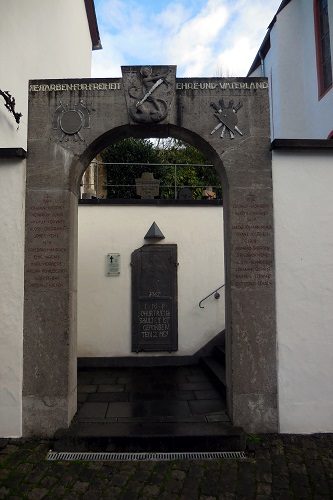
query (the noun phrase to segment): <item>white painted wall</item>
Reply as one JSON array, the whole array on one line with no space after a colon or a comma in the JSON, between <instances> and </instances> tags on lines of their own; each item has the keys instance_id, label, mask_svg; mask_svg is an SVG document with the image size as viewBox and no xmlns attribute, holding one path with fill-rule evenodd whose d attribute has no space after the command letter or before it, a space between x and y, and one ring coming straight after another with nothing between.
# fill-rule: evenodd
<instances>
[{"instance_id":1,"label":"white painted wall","mask_svg":"<svg viewBox=\"0 0 333 500\"><path fill-rule=\"evenodd\" d=\"M92 45L85 8L84 0L41 0L11 0L1 9L0 24L0 65L1 69L0 86L1 90L8 90L16 101L16 111L23 113L18 133L16 131L17 125L13 117L4 107L0 97L0 147L22 147L26 149L27 134L28 92L28 79L63 78L73 78L90 77L91 71L91 59Z\"/></svg>"},{"instance_id":2,"label":"white painted wall","mask_svg":"<svg viewBox=\"0 0 333 500\"><path fill-rule=\"evenodd\" d=\"M0 313L0 436L21 436L21 402L22 384L23 302L24 232L24 187L25 173L20 161L12 160L8 165L0 165L0 201L1 207L0 230L1 236L0 259L0 276L1 290Z\"/></svg>"},{"instance_id":3,"label":"white painted wall","mask_svg":"<svg viewBox=\"0 0 333 500\"><path fill-rule=\"evenodd\" d=\"M332 115L333 103L333 88L322 99L318 99L318 89L313 2L293 0L279 13L270 34L271 47L265 58L265 74L270 80L271 114L271 137L282 139L326 139L333 129ZM333 53L333 0L328 0L331 42L331 49ZM260 68L256 69L251 76L260 76Z\"/></svg>"},{"instance_id":4,"label":"white painted wall","mask_svg":"<svg viewBox=\"0 0 333 500\"><path fill-rule=\"evenodd\" d=\"M300 154L288 152L273 151L274 214L275 224L278 355L278 371L280 432L288 433L333 432L333 427L333 237L333 205L332 201L333 171L333 153L307 152Z\"/></svg>"},{"instance_id":5,"label":"white painted wall","mask_svg":"<svg viewBox=\"0 0 333 500\"><path fill-rule=\"evenodd\" d=\"M0 96L0 148L27 148L28 79L51 78L89 77L90 73L92 44L83 0L11 0L2 2L0 20L0 88L4 91L9 91L16 101L16 111L23 114L18 131L14 116L7 111L4 105L4 100ZM21 416L23 344L23 287L25 174L26 164L25 160L10 160L3 158L0 161L0 231L2 243L0 247L0 277L1 289L0 312L0 437L16 437L21 435Z\"/></svg>"},{"instance_id":6,"label":"white painted wall","mask_svg":"<svg viewBox=\"0 0 333 500\"><path fill-rule=\"evenodd\" d=\"M157 242L162 244L173 243L178 244L178 306L179 350L169 355L192 355L225 327L224 290L221 291L221 297L218 301L212 297L204 302L204 310L197 307L200 300L224 283L223 220L223 207L138 206L94 206L80 205L79 211L78 292L78 357L102 357L164 355L169 353L139 354L131 353L131 252L152 241L143 239L154 220L166 238ZM105 274L105 257L107 253L121 253L121 276L108 278Z\"/></svg>"}]
</instances>

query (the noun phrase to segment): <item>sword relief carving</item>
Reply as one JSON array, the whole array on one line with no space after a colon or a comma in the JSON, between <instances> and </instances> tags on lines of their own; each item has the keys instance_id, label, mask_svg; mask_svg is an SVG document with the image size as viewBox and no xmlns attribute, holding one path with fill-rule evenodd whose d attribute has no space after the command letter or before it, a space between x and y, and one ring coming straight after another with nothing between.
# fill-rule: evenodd
<instances>
[{"instance_id":1,"label":"sword relief carving","mask_svg":"<svg viewBox=\"0 0 333 500\"><path fill-rule=\"evenodd\" d=\"M171 91L171 87L173 87L172 78L168 78L172 70L168 67L162 70L153 71L152 66L141 66L143 67L131 68L128 70L123 69L124 86L125 90L130 118L135 122L140 123L156 123L160 122L166 118L168 114Z\"/></svg>"},{"instance_id":2,"label":"sword relief carving","mask_svg":"<svg viewBox=\"0 0 333 500\"><path fill-rule=\"evenodd\" d=\"M211 107L215 110L214 115L218 118L219 122L211 132L211 135L221 128L222 128L220 136L222 139L227 129L229 133L230 139L234 139L235 136L234 131L235 131L242 136L243 134L237 125L238 122L237 113L243 105L240 101L235 107L233 100L229 101L228 107L225 107L223 99L221 99L218 106L213 102L210 103Z\"/></svg>"}]
</instances>

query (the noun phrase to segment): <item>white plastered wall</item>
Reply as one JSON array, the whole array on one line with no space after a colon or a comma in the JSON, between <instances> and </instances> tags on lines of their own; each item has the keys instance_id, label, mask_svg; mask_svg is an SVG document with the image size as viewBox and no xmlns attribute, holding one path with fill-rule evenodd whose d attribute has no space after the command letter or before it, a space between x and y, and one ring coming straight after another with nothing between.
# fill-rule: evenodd
<instances>
[{"instance_id":1,"label":"white plastered wall","mask_svg":"<svg viewBox=\"0 0 333 500\"><path fill-rule=\"evenodd\" d=\"M280 431L286 433L333 432L333 427L333 227L333 205L332 200L333 172L333 153L307 151L302 153L273 151L273 177L275 232L277 307L279 409Z\"/></svg>"},{"instance_id":2,"label":"white plastered wall","mask_svg":"<svg viewBox=\"0 0 333 500\"><path fill-rule=\"evenodd\" d=\"M179 350L171 355L192 355L225 327L224 290L220 290L221 298L217 300L211 296L204 304L204 310L198 307L200 300L224 283L223 222L223 207L215 207L137 206L92 206L80 205L79 210L78 289L78 357L89 357L146 356L148 353L131 353L131 252L152 241L143 239L154 221L166 238L157 242L163 244L177 243L178 247L178 330ZM108 253L121 253L121 275L116 277L107 277L105 273L105 258ZM148 355L169 355L167 352Z\"/></svg>"},{"instance_id":3,"label":"white plastered wall","mask_svg":"<svg viewBox=\"0 0 333 500\"><path fill-rule=\"evenodd\" d=\"M28 81L32 79L73 78L90 77L91 71L91 59L92 45L85 8L84 0L59 0L55 2L51 0L11 0L1 9L0 22L0 66L1 70L0 85L1 90L9 91L16 101L16 111L23 114L19 129L13 117L4 107L0 97L0 147L22 147L26 149L27 140L28 88Z\"/></svg>"},{"instance_id":4,"label":"white plastered wall","mask_svg":"<svg viewBox=\"0 0 333 500\"><path fill-rule=\"evenodd\" d=\"M332 131L333 89L325 94L322 98L318 98L318 81L316 61L316 51L313 2L303 2L299 0L294 0L286 5L283 10L279 13L270 33L270 49L265 58L265 74L270 81L271 115L271 139L326 139ZM333 0L328 0L331 42L331 48L333 51ZM251 75L260 76L260 67Z\"/></svg>"},{"instance_id":5,"label":"white plastered wall","mask_svg":"<svg viewBox=\"0 0 333 500\"><path fill-rule=\"evenodd\" d=\"M9 91L16 101L16 111L23 114L19 128L13 116L4 106L4 99L0 96L0 148L20 148L27 149L28 99L28 79L47 78L89 77L91 68L91 50L92 46L84 0L42 0L11 0L2 5L0 17L0 90ZM2 243L0 247L0 278L1 288L0 311L0 437L17 437L22 435L21 418L23 343L23 296L24 231L25 170L26 160L0 158L0 231Z\"/></svg>"},{"instance_id":6,"label":"white plastered wall","mask_svg":"<svg viewBox=\"0 0 333 500\"><path fill-rule=\"evenodd\" d=\"M6 165L0 165L0 203L1 207L0 228L1 237L0 258L0 277L1 289L0 314L0 436L21 436L21 405L22 383L23 303L24 236L24 201L25 171L21 164L23 162L16 160L12 160Z\"/></svg>"}]
</instances>

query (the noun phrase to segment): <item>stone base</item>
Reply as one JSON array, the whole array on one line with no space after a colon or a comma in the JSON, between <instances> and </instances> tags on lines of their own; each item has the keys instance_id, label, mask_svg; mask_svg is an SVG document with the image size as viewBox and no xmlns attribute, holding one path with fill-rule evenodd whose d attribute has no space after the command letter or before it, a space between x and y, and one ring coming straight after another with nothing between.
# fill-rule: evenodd
<instances>
[{"instance_id":1,"label":"stone base","mask_svg":"<svg viewBox=\"0 0 333 500\"><path fill-rule=\"evenodd\" d=\"M276 394L240 394L233 396L233 424L237 426L242 426L247 433L274 433L278 432L278 414L276 398Z\"/></svg>"},{"instance_id":2,"label":"stone base","mask_svg":"<svg viewBox=\"0 0 333 500\"><path fill-rule=\"evenodd\" d=\"M67 428L70 424L73 417L77 409L77 389L67 398L54 396L55 397L46 397L41 398L36 396L27 396L23 397L23 437L51 437L58 428Z\"/></svg>"}]
</instances>

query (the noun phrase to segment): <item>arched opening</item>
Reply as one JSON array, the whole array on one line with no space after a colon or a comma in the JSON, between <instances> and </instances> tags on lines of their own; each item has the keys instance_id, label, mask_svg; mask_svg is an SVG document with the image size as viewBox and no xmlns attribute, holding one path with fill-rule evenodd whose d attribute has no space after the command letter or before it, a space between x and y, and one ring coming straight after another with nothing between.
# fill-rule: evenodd
<instances>
[{"instance_id":1,"label":"arched opening","mask_svg":"<svg viewBox=\"0 0 333 500\"><path fill-rule=\"evenodd\" d=\"M29 109L29 155L27 163L25 266L23 393L23 434L51 436L57 429L68 426L76 410L77 378L76 362L77 236L77 203L82 174L96 155L108 145L127 137L174 137L196 147L209 158L219 175L223 186L225 258L227 357L230 361L227 372L228 406L232 423L252 432L274 432L277 428L277 406L274 247L271 156L270 151L267 81L260 79L225 79L215 78L186 81L174 78L172 85L159 88L164 114L138 109L142 102L133 96L131 84L133 77L137 78L139 89L142 75L139 68L124 68L124 79L108 79L102 82L39 82L30 86Z\"/></svg>"},{"instance_id":2,"label":"arched opening","mask_svg":"<svg viewBox=\"0 0 333 500\"><path fill-rule=\"evenodd\" d=\"M225 352L225 315L223 211L221 196L211 204L208 200L167 200L158 195L158 199L146 201L142 199L127 200L126 204L118 200L83 200L79 206L78 327L78 414L75 421L95 421L98 414L100 422L124 422L136 424L141 420L152 423L167 421L181 424L193 422L229 422L226 407ZM154 348L138 352L131 349L132 310L131 283L131 255L134 250L152 242L143 238L153 221L166 237L153 242L159 244L176 244L178 248L178 345L174 352L161 349L154 352ZM108 254L121 256L120 275L110 278L105 273L103 260ZM214 361L219 367L211 366ZM208 296L207 302L200 304Z\"/></svg>"}]
</instances>

